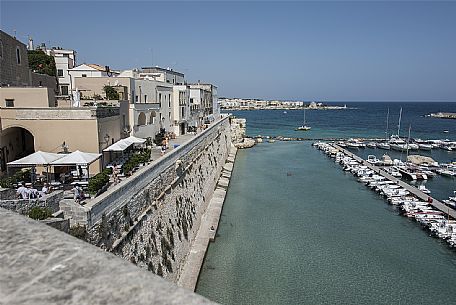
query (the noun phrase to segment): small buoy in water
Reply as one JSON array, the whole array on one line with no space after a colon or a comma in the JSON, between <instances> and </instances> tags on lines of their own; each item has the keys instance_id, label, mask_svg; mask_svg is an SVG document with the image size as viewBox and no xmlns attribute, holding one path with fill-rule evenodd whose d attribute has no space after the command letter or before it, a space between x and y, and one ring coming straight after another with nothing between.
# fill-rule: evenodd
<instances>
[{"instance_id":1,"label":"small buoy in water","mask_svg":"<svg viewBox=\"0 0 456 305\"><path fill-rule=\"evenodd\" d=\"M442 132L446 133L449 133L449 130L445 130Z\"/></svg>"}]
</instances>

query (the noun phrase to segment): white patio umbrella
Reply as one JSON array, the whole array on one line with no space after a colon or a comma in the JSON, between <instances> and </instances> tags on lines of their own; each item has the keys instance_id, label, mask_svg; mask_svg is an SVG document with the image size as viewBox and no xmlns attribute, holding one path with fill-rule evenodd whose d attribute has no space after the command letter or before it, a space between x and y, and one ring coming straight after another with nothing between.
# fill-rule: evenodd
<instances>
[{"instance_id":1,"label":"white patio umbrella","mask_svg":"<svg viewBox=\"0 0 456 305\"><path fill-rule=\"evenodd\" d=\"M44 166L47 168L51 163L64 157L65 155L61 154L44 152L42 151L38 151L36 152L31 154L27 156L17 160L7 163L8 168L9 167L29 167ZM48 172L48 170L45 171Z\"/></svg>"},{"instance_id":2,"label":"white patio umbrella","mask_svg":"<svg viewBox=\"0 0 456 305\"><path fill-rule=\"evenodd\" d=\"M65 166L74 165L78 166L81 165L85 165L87 166L94 162L101 157L101 154L96 153L92 153L82 152L78 150L75 151L66 155L66 156L51 163L52 166ZM87 176L89 174L88 170L87 172Z\"/></svg>"},{"instance_id":3,"label":"white patio umbrella","mask_svg":"<svg viewBox=\"0 0 456 305\"><path fill-rule=\"evenodd\" d=\"M48 165L54 161L55 161L63 157L64 157L64 155L55 153L51 153L39 151L36 152L31 154L27 156L17 160L7 163L8 166L15 167L23 167L41 165Z\"/></svg>"},{"instance_id":4,"label":"white patio umbrella","mask_svg":"<svg viewBox=\"0 0 456 305\"><path fill-rule=\"evenodd\" d=\"M96 153L92 153L82 152L78 150L77 150L73 152L64 156L64 157L57 160L51 163L51 165L55 166L74 165L88 165L92 163L101 157L101 154Z\"/></svg>"}]
</instances>

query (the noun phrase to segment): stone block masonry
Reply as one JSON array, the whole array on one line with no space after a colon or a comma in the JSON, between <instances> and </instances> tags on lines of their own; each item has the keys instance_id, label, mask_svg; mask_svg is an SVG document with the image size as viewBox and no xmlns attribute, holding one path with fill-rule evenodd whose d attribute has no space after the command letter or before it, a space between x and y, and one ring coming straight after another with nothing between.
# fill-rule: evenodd
<instances>
[{"instance_id":1,"label":"stone block masonry","mask_svg":"<svg viewBox=\"0 0 456 305\"><path fill-rule=\"evenodd\" d=\"M0 208L0 275L0 304L17 305L31 304L36 305L91 305L98 304L121 305L131 304L140 305L153 304L157 305L168 304L215 304L202 297L171 284L158 277L93 246L43 224L10 211Z\"/></svg>"},{"instance_id":2,"label":"stone block masonry","mask_svg":"<svg viewBox=\"0 0 456 305\"><path fill-rule=\"evenodd\" d=\"M199 230L193 243L189 254L187 258L181 275L178 281L178 285L193 291L195 290L198 280L201 268L203 264L209 242L215 240L225 198L229 184L233 168L234 161L236 156L237 148L232 146L230 153L223 168L222 174L218 180L217 187L214 192L208 207L202 218L201 224Z\"/></svg>"},{"instance_id":3,"label":"stone block masonry","mask_svg":"<svg viewBox=\"0 0 456 305\"><path fill-rule=\"evenodd\" d=\"M73 211L80 222L87 225L90 242L171 281L177 282L186 259L199 228L202 217L212 196L231 146L231 140L229 118L225 117L211 126L203 132L148 166L143 168L135 175L119 184L84 207L84 211L78 211L70 206L66 208L66 218Z\"/></svg>"}]
</instances>

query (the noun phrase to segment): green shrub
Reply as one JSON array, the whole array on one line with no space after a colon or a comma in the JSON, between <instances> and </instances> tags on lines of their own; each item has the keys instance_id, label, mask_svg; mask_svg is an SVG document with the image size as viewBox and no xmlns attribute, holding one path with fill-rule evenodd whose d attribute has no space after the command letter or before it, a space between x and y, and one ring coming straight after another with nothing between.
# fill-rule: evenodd
<instances>
[{"instance_id":1,"label":"green shrub","mask_svg":"<svg viewBox=\"0 0 456 305\"><path fill-rule=\"evenodd\" d=\"M33 207L29 212L29 217L36 220L43 220L47 218L52 217L52 212L50 209L46 208L37 207Z\"/></svg>"},{"instance_id":2,"label":"green shrub","mask_svg":"<svg viewBox=\"0 0 456 305\"><path fill-rule=\"evenodd\" d=\"M102 89L105 91L107 99L110 100L119 100L119 93L111 86L107 85Z\"/></svg>"},{"instance_id":3,"label":"green shrub","mask_svg":"<svg viewBox=\"0 0 456 305\"><path fill-rule=\"evenodd\" d=\"M69 232L70 234L71 235L79 239L86 241L87 239L87 234L86 227L78 224L78 225L71 227Z\"/></svg>"},{"instance_id":4,"label":"green shrub","mask_svg":"<svg viewBox=\"0 0 456 305\"><path fill-rule=\"evenodd\" d=\"M122 171L125 173L128 173L141 163L145 163L149 161L150 159L151 151L152 150L148 149L143 152L134 154L122 167Z\"/></svg>"},{"instance_id":5,"label":"green shrub","mask_svg":"<svg viewBox=\"0 0 456 305\"><path fill-rule=\"evenodd\" d=\"M30 172L30 168L25 170L21 170L17 171L14 175L0 179L0 186L6 188L12 188L14 183L15 184L21 182L31 182Z\"/></svg>"},{"instance_id":6,"label":"green shrub","mask_svg":"<svg viewBox=\"0 0 456 305\"><path fill-rule=\"evenodd\" d=\"M105 185L109 182L109 178L112 173L112 169L110 168L106 168L108 169L105 169L100 173L96 175L89 179L88 190L90 194L95 194Z\"/></svg>"}]
</instances>

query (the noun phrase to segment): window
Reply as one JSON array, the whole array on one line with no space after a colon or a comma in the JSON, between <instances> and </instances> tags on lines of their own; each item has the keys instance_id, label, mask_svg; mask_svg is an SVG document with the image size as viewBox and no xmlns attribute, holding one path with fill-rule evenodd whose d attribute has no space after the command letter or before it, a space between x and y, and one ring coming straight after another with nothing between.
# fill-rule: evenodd
<instances>
[{"instance_id":1,"label":"window","mask_svg":"<svg viewBox=\"0 0 456 305\"><path fill-rule=\"evenodd\" d=\"M135 102L139 102L138 101L139 98L137 94L135 97Z\"/></svg>"},{"instance_id":2,"label":"window","mask_svg":"<svg viewBox=\"0 0 456 305\"><path fill-rule=\"evenodd\" d=\"M171 108L171 95L168 95L168 107Z\"/></svg>"},{"instance_id":3,"label":"window","mask_svg":"<svg viewBox=\"0 0 456 305\"><path fill-rule=\"evenodd\" d=\"M144 103L147 103L147 95L144 95Z\"/></svg>"},{"instance_id":4,"label":"window","mask_svg":"<svg viewBox=\"0 0 456 305\"><path fill-rule=\"evenodd\" d=\"M6 107L14 107L14 99L5 99L5 103Z\"/></svg>"},{"instance_id":5,"label":"window","mask_svg":"<svg viewBox=\"0 0 456 305\"><path fill-rule=\"evenodd\" d=\"M16 50L16 54L17 64L20 65L21 63L21 56L19 47L17 47Z\"/></svg>"},{"instance_id":6,"label":"window","mask_svg":"<svg viewBox=\"0 0 456 305\"><path fill-rule=\"evenodd\" d=\"M82 77L87 77L87 74L82 74Z\"/></svg>"},{"instance_id":7,"label":"window","mask_svg":"<svg viewBox=\"0 0 456 305\"><path fill-rule=\"evenodd\" d=\"M171 112L169 112L169 119L171 122Z\"/></svg>"},{"instance_id":8,"label":"window","mask_svg":"<svg viewBox=\"0 0 456 305\"><path fill-rule=\"evenodd\" d=\"M64 85L66 86L62 86L60 87L61 89L61 95L68 95L68 86Z\"/></svg>"},{"instance_id":9,"label":"window","mask_svg":"<svg viewBox=\"0 0 456 305\"><path fill-rule=\"evenodd\" d=\"M185 116L185 107L181 107L181 117L184 118Z\"/></svg>"},{"instance_id":10,"label":"window","mask_svg":"<svg viewBox=\"0 0 456 305\"><path fill-rule=\"evenodd\" d=\"M192 98L190 98L190 104L193 104L194 103L194 99Z\"/></svg>"},{"instance_id":11,"label":"window","mask_svg":"<svg viewBox=\"0 0 456 305\"><path fill-rule=\"evenodd\" d=\"M57 69L58 78L59 77L63 77L63 69Z\"/></svg>"}]
</instances>

